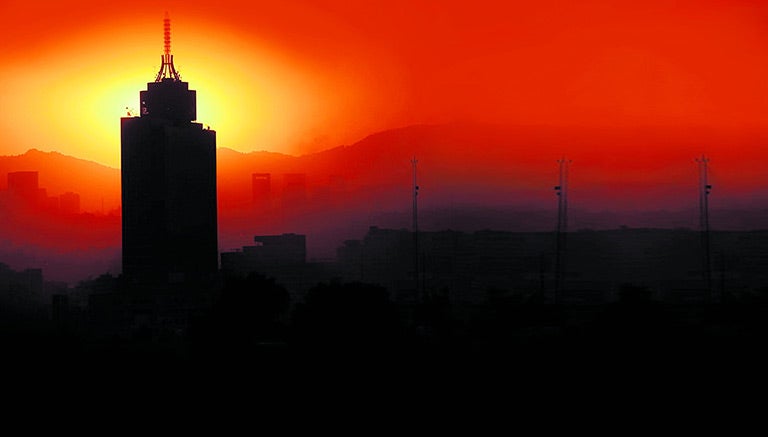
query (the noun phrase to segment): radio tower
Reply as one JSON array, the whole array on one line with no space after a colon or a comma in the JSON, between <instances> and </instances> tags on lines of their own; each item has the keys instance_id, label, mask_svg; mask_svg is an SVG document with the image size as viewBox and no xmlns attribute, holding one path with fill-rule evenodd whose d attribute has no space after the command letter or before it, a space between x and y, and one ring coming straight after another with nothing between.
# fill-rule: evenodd
<instances>
[{"instance_id":1,"label":"radio tower","mask_svg":"<svg viewBox=\"0 0 768 437\"><path fill-rule=\"evenodd\" d=\"M567 203L569 166L572 162L564 157L557 161L559 165L559 185L555 186L554 189L558 198L558 215L556 233L555 262L555 268L554 277L555 281L554 288L554 302L557 304L562 284L565 268L566 242L567 236L567 226L568 222L567 213L568 201Z\"/></svg>"},{"instance_id":2,"label":"radio tower","mask_svg":"<svg viewBox=\"0 0 768 437\"><path fill-rule=\"evenodd\" d=\"M418 199L419 187L417 184L417 165L418 161L415 156L411 160L413 172L412 207L412 219L413 241L413 262L415 291L417 298L419 294L419 256L418 233Z\"/></svg>"},{"instance_id":3,"label":"radio tower","mask_svg":"<svg viewBox=\"0 0 768 437\"><path fill-rule=\"evenodd\" d=\"M155 82L160 82L167 78L175 81L180 81L180 75L173 65L173 56L171 53L171 34L169 14L166 11L164 21L164 53L161 58L161 66L156 77Z\"/></svg>"},{"instance_id":4,"label":"radio tower","mask_svg":"<svg viewBox=\"0 0 768 437\"><path fill-rule=\"evenodd\" d=\"M708 181L708 166L709 158L703 155L695 160L698 164L699 176L699 210L701 241L703 254L702 258L703 268L703 274L707 289L710 301L712 300L712 283L711 260L710 235L708 203L708 199L712 187Z\"/></svg>"}]
</instances>

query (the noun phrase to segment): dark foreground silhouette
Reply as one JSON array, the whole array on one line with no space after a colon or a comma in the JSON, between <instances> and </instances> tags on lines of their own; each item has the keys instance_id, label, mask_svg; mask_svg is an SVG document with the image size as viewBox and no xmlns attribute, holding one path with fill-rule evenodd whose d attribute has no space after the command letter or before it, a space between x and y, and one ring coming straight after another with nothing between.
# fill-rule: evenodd
<instances>
[{"instance_id":1,"label":"dark foreground silhouette","mask_svg":"<svg viewBox=\"0 0 768 437\"><path fill-rule=\"evenodd\" d=\"M194 299L195 305L181 295L155 302L155 308L135 306L133 317L114 317L120 310L95 299L86 311L80 311L55 298L51 312L38 308L14 309L5 304L0 311L0 352L9 366L65 375L122 372L157 375L202 371L224 376L242 375L322 377L322 369L338 372L379 372L414 376L435 371L462 378L533 375L565 376L579 374L665 376L715 371L712 375L758 368L764 363L761 349L768 336L768 290L716 303L669 304L654 300L646 288L629 284L622 286L617 302L597 305L566 305L549 303L539 291L518 299L492 293L483 304L454 304L446 293L432 294L410 303L392 302L386 289L375 285L334 281L315 285L301 302L291 302L287 290L273 280L255 273L244 277L228 277L217 290L210 290L210 300ZM125 294L120 278L102 276L89 284L100 296ZM121 305L127 300L111 299Z\"/></svg>"}]
</instances>

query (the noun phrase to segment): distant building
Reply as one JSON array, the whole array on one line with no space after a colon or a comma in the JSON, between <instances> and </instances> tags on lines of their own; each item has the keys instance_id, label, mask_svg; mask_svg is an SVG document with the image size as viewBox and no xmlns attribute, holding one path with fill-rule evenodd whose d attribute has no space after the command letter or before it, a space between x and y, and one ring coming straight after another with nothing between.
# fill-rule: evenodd
<instances>
[{"instance_id":1,"label":"distant building","mask_svg":"<svg viewBox=\"0 0 768 437\"><path fill-rule=\"evenodd\" d=\"M707 300L709 295L702 277L700 258L699 233L686 230L641 229L623 229L617 230L572 232L568 234L568 250L564 264L564 278L557 302L569 304L597 304L617 300L622 287L631 285L647 289L655 299L676 302L701 302ZM554 236L552 232L511 232L486 230L469 233L453 231L421 232L419 238L420 286L429 293L448 293L455 302L480 303L492 296L522 297L540 292L552 297ZM337 251L339 270L347 281L361 281L385 286L395 300L408 300L415 296L412 233L407 229L396 230L371 227L363 239L346 241ZM723 262L722 289L747 290L768 285L768 246L765 237L755 232L746 237L741 233L713 233L713 249L732 252L729 260ZM741 269L750 264L761 268ZM737 237L749 239L749 242L737 241Z\"/></svg>"},{"instance_id":2,"label":"distant building","mask_svg":"<svg viewBox=\"0 0 768 437\"><path fill-rule=\"evenodd\" d=\"M238 276L246 276L251 273L255 273L275 278L279 284L287 288L291 295L294 302L301 300L308 289L320 282L327 281L338 276L335 266L322 263L308 263L306 255L306 235L291 234L254 236L255 245L242 247L239 251L225 252L221 253L222 271L225 277Z\"/></svg>"},{"instance_id":3,"label":"distant building","mask_svg":"<svg viewBox=\"0 0 768 437\"><path fill-rule=\"evenodd\" d=\"M268 273L278 269L298 267L306 263L306 235L290 234L259 236L254 237L255 246L244 246L240 252L222 252L222 269L226 274L237 273L246 274L252 272Z\"/></svg>"},{"instance_id":4,"label":"distant building","mask_svg":"<svg viewBox=\"0 0 768 437\"><path fill-rule=\"evenodd\" d=\"M24 217L30 214L34 215L47 214L76 214L80 212L80 194L68 192L58 196L48 196L47 188L41 188L39 184L39 171L18 171L7 173L7 179L8 183L7 190L0 192L0 199L8 211L15 215Z\"/></svg>"},{"instance_id":5,"label":"distant building","mask_svg":"<svg viewBox=\"0 0 768 437\"><path fill-rule=\"evenodd\" d=\"M7 182L8 190L13 193L20 196L25 197L35 198L37 195L39 187L39 173L36 171L18 171L16 172L9 172L7 175Z\"/></svg>"},{"instance_id":6,"label":"distant building","mask_svg":"<svg viewBox=\"0 0 768 437\"><path fill-rule=\"evenodd\" d=\"M288 173L283 175L282 203L284 208L303 207L307 199L307 187L306 174L302 173Z\"/></svg>"},{"instance_id":7,"label":"distant building","mask_svg":"<svg viewBox=\"0 0 768 437\"><path fill-rule=\"evenodd\" d=\"M252 201L255 206L262 208L268 207L270 205L271 197L271 173L252 173Z\"/></svg>"},{"instance_id":8,"label":"distant building","mask_svg":"<svg viewBox=\"0 0 768 437\"><path fill-rule=\"evenodd\" d=\"M216 166L216 133L196 122L196 93L188 88L188 83L181 81L170 53L169 23L168 25L165 54L155 82L147 83L147 90L140 92L140 116L121 118L122 209L123 239L122 250L123 272L129 282L137 284L157 284L194 281L214 276L218 269Z\"/></svg>"},{"instance_id":9,"label":"distant building","mask_svg":"<svg viewBox=\"0 0 768 437\"><path fill-rule=\"evenodd\" d=\"M15 172L9 172L7 176L8 191L10 196L10 199L15 207L30 208L41 206L42 202L45 197L45 190L41 190L39 186L39 173L36 171L19 171Z\"/></svg>"}]
</instances>

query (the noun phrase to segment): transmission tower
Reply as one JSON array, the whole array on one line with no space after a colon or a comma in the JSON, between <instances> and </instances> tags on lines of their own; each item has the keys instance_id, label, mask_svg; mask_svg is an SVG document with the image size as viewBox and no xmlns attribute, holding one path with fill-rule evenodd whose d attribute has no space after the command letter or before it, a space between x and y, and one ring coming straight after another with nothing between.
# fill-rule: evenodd
<instances>
[{"instance_id":1,"label":"transmission tower","mask_svg":"<svg viewBox=\"0 0 768 437\"><path fill-rule=\"evenodd\" d=\"M412 217L413 251L413 264L415 293L418 299L419 293L419 265L418 216L418 201L419 187L417 183L417 167L418 161L415 156L411 159L413 173L412 200Z\"/></svg>"},{"instance_id":2,"label":"transmission tower","mask_svg":"<svg viewBox=\"0 0 768 437\"><path fill-rule=\"evenodd\" d=\"M712 279L711 258L710 235L708 200L712 186L708 181L708 166L709 158L703 155L695 159L698 164L699 180L699 213L702 253L703 274L707 289L709 299L712 301Z\"/></svg>"},{"instance_id":3,"label":"transmission tower","mask_svg":"<svg viewBox=\"0 0 768 437\"><path fill-rule=\"evenodd\" d=\"M559 165L559 183L554 189L558 198L558 212L556 232L554 284L554 302L557 303L559 298L564 276L567 235L567 228L568 220L567 215L568 203L567 199L568 195L568 185L569 167L572 162L564 157L557 161Z\"/></svg>"}]
</instances>

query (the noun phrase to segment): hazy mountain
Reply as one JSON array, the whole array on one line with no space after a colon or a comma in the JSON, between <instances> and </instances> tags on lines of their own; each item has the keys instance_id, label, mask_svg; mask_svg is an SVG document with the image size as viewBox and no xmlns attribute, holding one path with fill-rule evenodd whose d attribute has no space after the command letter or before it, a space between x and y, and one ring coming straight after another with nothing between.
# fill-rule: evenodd
<instances>
[{"instance_id":1,"label":"hazy mountain","mask_svg":"<svg viewBox=\"0 0 768 437\"><path fill-rule=\"evenodd\" d=\"M224 218L224 228L241 229L240 239L249 239L247 228L269 232L304 232L315 235L307 241L310 246L322 235L330 235L328 243L361 234L368 225L410 227L412 157L418 158L418 171L420 220L423 229L460 229L553 230L558 202L552 187L558 184L558 158L571 160L569 202L571 229L592 228L615 228L622 225L638 227L698 227L698 168L695 158L705 152L710 158L709 182L714 186L710 200L712 226L722 229L752 229L768 227L765 213L768 203L767 179L755 163L768 156L761 144L762 137L741 132L723 132L685 126L625 129L537 126L498 126L474 124L445 125L421 125L375 133L356 143L298 157L262 153L243 153L219 150L220 193L223 203L231 196L231 204L246 207L251 203L250 173L270 173L272 177L272 208L261 208L230 223ZM307 201L293 209L279 203L285 173L306 173Z\"/></svg>"},{"instance_id":2,"label":"hazy mountain","mask_svg":"<svg viewBox=\"0 0 768 437\"><path fill-rule=\"evenodd\" d=\"M298 157L259 152L246 154L219 149L220 188L224 199L231 195L245 202L250 194L249 189L237 194L238 187L250 187L250 172L272 173L273 190L280 190L281 173L306 173L309 190L336 181L351 198L388 205L407 204L411 181L411 157L417 157L422 199L426 206L465 205L495 205L551 208L553 198L552 187L558 183L558 160L565 156L572 162L570 170L571 202L592 211L618 210L696 209L698 200L698 169L694 159L705 152L710 158L710 183L715 186L712 197L713 207L752 208L757 204L768 205L767 179L756 163L768 156L761 137L740 132L714 132L699 128L682 127L668 128L604 129L571 127L452 124L412 126L373 134L354 144Z\"/></svg>"},{"instance_id":3,"label":"hazy mountain","mask_svg":"<svg viewBox=\"0 0 768 437\"><path fill-rule=\"evenodd\" d=\"M565 156L572 161L570 172L570 199L574 206L596 211L617 210L689 209L697 207L697 169L693 158L705 152L710 156L713 207L737 207L744 209L768 203L767 179L757 164L768 155L759 137L682 128L621 130L534 126L451 125L421 125L375 133L353 144L297 157L267 151L242 153L222 147L218 149L219 197L223 211L248 205L252 202L251 173L271 173L273 194L278 198L284 187L284 173L306 174L306 189L308 198L330 191L344 202L375 204L388 207L409 204L412 156L417 158L422 201L426 208L454 205L536 207L551 208L553 199L552 187L558 183L557 159ZM81 195L82 210L100 212L103 200L106 212L119 206L119 170L54 152L41 152L33 149L22 155L0 157L0 189L5 189L7 171L36 170L40 171L40 184L51 196L74 190Z\"/></svg>"},{"instance_id":4,"label":"hazy mountain","mask_svg":"<svg viewBox=\"0 0 768 437\"><path fill-rule=\"evenodd\" d=\"M102 212L102 199L104 213L120 207L120 175L119 170L96 163L55 152L44 152L32 149L21 155L9 156L0 156L0 190L6 189L7 183L7 173L15 171L39 171L39 187L45 188L48 196L57 196L66 192L75 192L81 195L81 209L85 211Z\"/></svg>"},{"instance_id":5,"label":"hazy mountain","mask_svg":"<svg viewBox=\"0 0 768 437\"><path fill-rule=\"evenodd\" d=\"M221 251L251 243L253 235L287 232L307 233L309 256L330 257L342 240L362 237L369 226L404 228L411 227L412 157L418 160L420 224L424 230L450 229L553 230L558 202L552 187L558 184L558 160L565 156L570 162L570 229L633 227L698 227L698 169L694 158L704 153L710 156L711 218L713 229L767 229L768 179L757 164L768 157L768 150L760 146L768 139L745 132L718 132L683 127L644 129L591 129L571 127L452 124L414 126L375 133L353 144L297 157L264 151L243 153L222 147L218 149L219 230ZM7 264L9 258L53 265L53 260L40 257L51 247L60 255L76 249L83 260L111 248L119 248L120 170L55 152L32 150L22 155L0 157L0 190L6 189L6 174L11 171L38 170L40 185L52 197L69 191L80 193L82 210L97 217L6 221L1 233ZM250 177L253 173L268 173L272 177L268 195L254 199Z\"/></svg>"}]
</instances>

